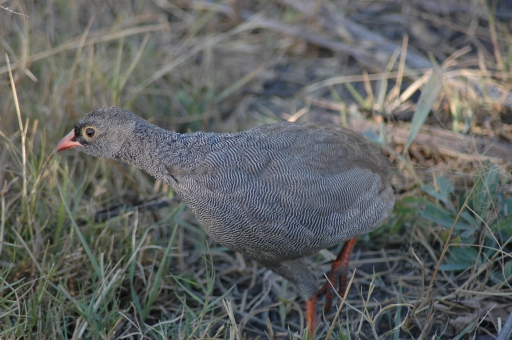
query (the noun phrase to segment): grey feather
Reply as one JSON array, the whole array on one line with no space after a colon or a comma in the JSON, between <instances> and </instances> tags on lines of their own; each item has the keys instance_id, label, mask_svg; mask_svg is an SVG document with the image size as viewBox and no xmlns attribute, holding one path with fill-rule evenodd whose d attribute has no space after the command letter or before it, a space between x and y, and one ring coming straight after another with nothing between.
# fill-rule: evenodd
<instances>
[{"instance_id":1,"label":"grey feather","mask_svg":"<svg viewBox=\"0 0 512 340\"><path fill-rule=\"evenodd\" d=\"M247 255L293 282L308 299L317 291L317 282L311 270L304 265L302 258L347 240L367 233L379 226L392 210L394 197L390 182L390 166L388 161L375 146L351 131L330 125L310 123L289 123L285 122L262 126L242 132L225 134L199 132L186 134L173 133L153 125L131 113L117 108L99 108L87 114L75 127L75 140L83 145L79 150L98 157L107 157L137 166L171 186L189 206L208 235L226 247ZM95 127L95 138L87 139L82 132L87 127Z\"/></svg>"}]
</instances>

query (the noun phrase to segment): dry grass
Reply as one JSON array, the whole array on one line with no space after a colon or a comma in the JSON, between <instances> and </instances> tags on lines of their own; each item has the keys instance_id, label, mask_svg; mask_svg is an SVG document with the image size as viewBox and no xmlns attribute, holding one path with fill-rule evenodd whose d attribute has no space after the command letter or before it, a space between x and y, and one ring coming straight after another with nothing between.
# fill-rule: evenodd
<instances>
[{"instance_id":1,"label":"dry grass","mask_svg":"<svg viewBox=\"0 0 512 340\"><path fill-rule=\"evenodd\" d=\"M415 2L325 1L109 1L41 2L0 1L0 107L0 339L117 338L308 338L303 334L304 302L286 281L247 258L234 253L208 239L186 207L180 205L169 188L134 168L72 152L55 156L55 145L83 114L98 106L119 106L139 114L164 128L180 131L234 131L283 119L321 121L350 126L384 147L396 166L394 182L398 200L393 214L383 226L360 240L352 258L353 284L342 309L326 316L317 336L336 339L409 338L494 339L512 311L510 241L512 237L512 114L509 7L504 2L481 1ZM340 247L323 251L309 259L321 280Z\"/></svg>"}]
</instances>

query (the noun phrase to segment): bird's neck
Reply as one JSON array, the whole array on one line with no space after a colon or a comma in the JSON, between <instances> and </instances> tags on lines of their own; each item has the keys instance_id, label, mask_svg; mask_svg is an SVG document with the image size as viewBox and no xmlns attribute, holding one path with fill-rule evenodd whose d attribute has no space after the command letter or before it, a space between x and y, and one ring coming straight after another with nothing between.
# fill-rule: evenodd
<instances>
[{"instance_id":1,"label":"bird's neck","mask_svg":"<svg viewBox=\"0 0 512 340\"><path fill-rule=\"evenodd\" d=\"M129 138L124 146L118 152L114 158L119 161L133 165L147 172L151 175L168 183L170 182L169 169L178 169L182 172L193 171L201 160L209 151L209 147L217 134L200 132L183 134L171 132L146 122L139 124L133 133L135 138Z\"/></svg>"}]
</instances>

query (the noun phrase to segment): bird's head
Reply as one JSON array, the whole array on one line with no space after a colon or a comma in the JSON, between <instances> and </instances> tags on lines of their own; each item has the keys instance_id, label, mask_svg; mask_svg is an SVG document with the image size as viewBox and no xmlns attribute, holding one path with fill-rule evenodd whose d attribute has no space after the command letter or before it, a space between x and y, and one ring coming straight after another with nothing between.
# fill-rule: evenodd
<instances>
[{"instance_id":1,"label":"bird's head","mask_svg":"<svg viewBox=\"0 0 512 340\"><path fill-rule=\"evenodd\" d=\"M95 109L84 116L76 125L73 130L60 140L57 146L57 151L62 151L67 149L76 148L80 151L98 157L103 157L116 158L125 143L134 133L138 121L146 122L144 120L129 112L118 108L108 107L104 107Z\"/></svg>"}]
</instances>

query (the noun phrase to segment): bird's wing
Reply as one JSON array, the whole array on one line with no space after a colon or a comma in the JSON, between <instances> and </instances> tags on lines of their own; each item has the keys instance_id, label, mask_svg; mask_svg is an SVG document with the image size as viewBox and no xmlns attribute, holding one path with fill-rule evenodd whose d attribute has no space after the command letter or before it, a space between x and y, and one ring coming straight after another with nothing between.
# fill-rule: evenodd
<instances>
[{"instance_id":1,"label":"bird's wing","mask_svg":"<svg viewBox=\"0 0 512 340\"><path fill-rule=\"evenodd\" d=\"M223 202L222 209L228 209L240 219L239 228L247 228L263 238L275 237L268 244L274 243L273 247L288 254L293 253L302 254L316 251L371 231L390 211L390 202L384 202L390 196L388 163L378 150L360 137L339 129L313 124L306 125L288 124L282 127L277 124L262 129L230 143L238 143L236 147L230 146L210 153L201 166L203 172L194 179L201 187L208 188L210 200ZM383 190L387 190L385 195L380 194Z\"/></svg>"}]
</instances>

